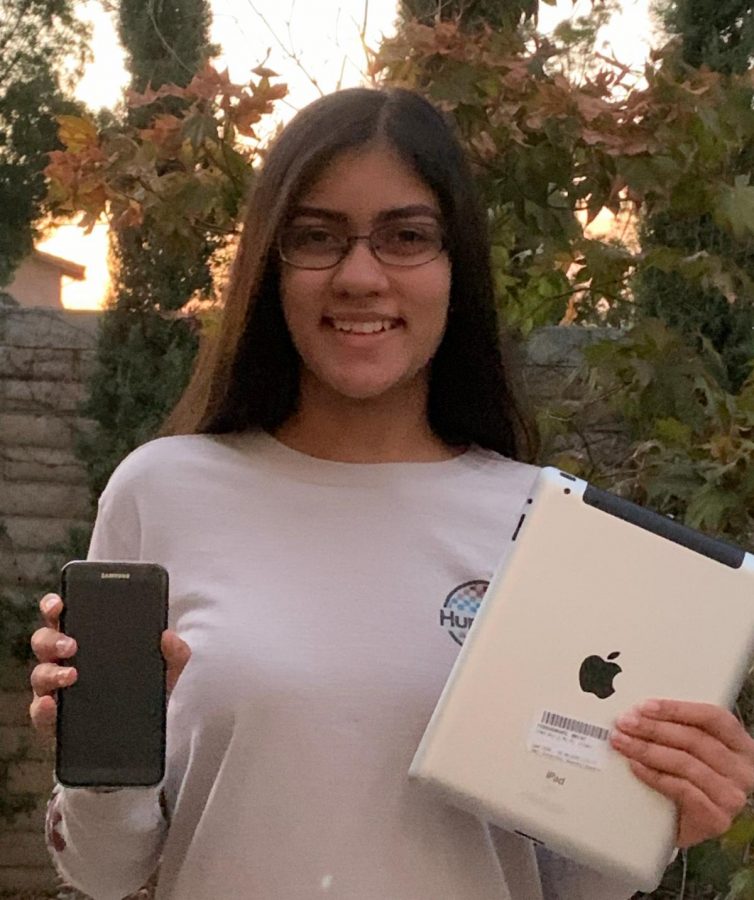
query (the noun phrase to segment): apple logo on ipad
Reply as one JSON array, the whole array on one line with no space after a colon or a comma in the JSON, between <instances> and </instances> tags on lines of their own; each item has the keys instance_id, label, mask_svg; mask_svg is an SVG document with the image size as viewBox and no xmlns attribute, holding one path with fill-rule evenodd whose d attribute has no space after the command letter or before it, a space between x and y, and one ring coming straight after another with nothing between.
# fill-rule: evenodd
<instances>
[{"instance_id":1,"label":"apple logo on ipad","mask_svg":"<svg viewBox=\"0 0 754 900\"><path fill-rule=\"evenodd\" d=\"M600 699L605 699L612 695L615 691L613 684L614 679L622 670L618 664L607 660L613 660L619 656L619 650L609 654L606 661L598 655L591 655L582 662L579 673L579 680L581 688L585 692L594 694Z\"/></svg>"}]
</instances>

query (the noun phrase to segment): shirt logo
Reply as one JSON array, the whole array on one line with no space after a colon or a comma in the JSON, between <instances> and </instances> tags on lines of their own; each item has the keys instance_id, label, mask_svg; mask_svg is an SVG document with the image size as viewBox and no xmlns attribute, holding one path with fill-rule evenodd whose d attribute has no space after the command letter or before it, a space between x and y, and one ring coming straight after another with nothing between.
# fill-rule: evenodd
<instances>
[{"instance_id":1,"label":"shirt logo","mask_svg":"<svg viewBox=\"0 0 754 900\"><path fill-rule=\"evenodd\" d=\"M452 639L461 646L475 617L489 583L487 580L473 580L464 583L454 588L445 600L440 612L440 625L445 628Z\"/></svg>"}]
</instances>

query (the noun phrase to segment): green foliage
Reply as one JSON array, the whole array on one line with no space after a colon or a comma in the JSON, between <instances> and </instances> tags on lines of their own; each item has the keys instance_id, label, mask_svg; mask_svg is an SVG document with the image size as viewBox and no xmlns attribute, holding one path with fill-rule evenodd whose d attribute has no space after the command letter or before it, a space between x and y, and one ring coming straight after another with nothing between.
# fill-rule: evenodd
<instances>
[{"instance_id":1,"label":"green foliage","mask_svg":"<svg viewBox=\"0 0 754 900\"><path fill-rule=\"evenodd\" d=\"M602 28L609 24L610 20L621 8L619 0L600 0L591 5L586 13L578 16L572 14L557 25L553 33L554 42L559 49L557 57L558 68L575 84L582 84L593 73L598 70L604 58L597 46L597 39Z\"/></svg>"},{"instance_id":2,"label":"green foliage","mask_svg":"<svg viewBox=\"0 0 754 900\"><path fill-rule=\"evenodd\" d=\"M481 25L487 25L492 28L501 27L508 28L515 27L520 21L536 17L540 0L402 0L399 4L399 16L404 21L416 20L426 25L431 25L437 22L462 18L466 25L474 27ZM554 5L554 0L543 0L550 5Z\"/></svg>"},{"instance_id":3,"label":"green foliage","mask_svg":"<svg viewBox=\"0 0 754 900\"><path fill-rule=\"evenodd\" d=\"M745 231L740 239L716 225L709 214L689 221L666 213L651 218L642 228L642 242L649 259L654 258L658 264L646 265L642 274L634 283L635 301L643 315L660 318L672 327L684 333L698 348L706 338L720 355L723 365L720 382L729 389L738 390L748 376L754 357L754 241ZM691 269L675 266L669 271L663 264L662 255L655 252L657 247L674 248L682 259L692 260ZM727 260L727 272L714 264L721 259ZM727 276L734 271L738 272L735 280Z\"/></svg>"},{"instance_id":4,"label":"green foliage","mask_svg":"<svg viewBox=\"0 0 754 900\"><path fill-rule=\"evenodd\" d=\"M179 181L164 143L155 142L152 158L143 162L152 167L152 182L134 176L125 211L114 224L113 263L115 271L112 303L104 315L98 343L97 364L91 377L86 411L95 421L94 438L81 440L78 451L88 470L92 491L97 497L113 469L130 450L154 436L187 381L197 343L186 322L164 316L181 308L195 293L208 294L211 283L208 261L216 242L210 234L189 230L184 241L169 228L159 228L137 208L138 201L155 189ZM209 34L210 16L207 0L119 0L119 34L126 50L132 92L150 90L149 102L133 102L127 110L126 123L111 130L112 141L129 147L124 155L133 163L141 148L131 138L134 128L144 130L153 119L157 129L176 118L174 114L190 105L186 96L159 95L154 91L167 83L183 86L191 82L210 56ZM159 134L168 141L175 133L166 127ZM202 185L201 172L193 170L198 191ZM175 203L179 216L183 206L179 201Z\"/></svg>"},{"instance_id":5,"label":"green foliage","mask_svg":"<svg viewBox=\"0 0 754 900\"><path fill-rule=\"evenodd\" d=\"M686 851L687 866L685 883L683 876L683 860L681 855L668 871L661 888L649 895L657 900L711 900L754 900L754 870L749 862L750 845L754 834L754 813L748 808L732 827L724 839L720 841L707 841Z\"/></svg>"},{"instance_id":6,"label":"green foliage","mask_svg":"<svg viewBox=\"0 0 754 900\"><path fill-rule=\"evenodd\" d=\"M754 93L754 83L743 81L725 98L723 114L711 109L706 116L711 129L700 148L707 154L722 153L727 162L727 183L713 196L703 198L690 187L678 196L670 209L643 222L641 241L646 252L662 246L671 246L688 259L713 258L729 260L729 272L718 279L688 278L682 273L649 267L633 281L636 303L644 315L658 316L699 343L701 337L709 339L724 361L725 369L724 385L736 391L747 377L754 351L754 188L749 183L754 157L754 134L748 125ZM658 7L669 34L676 35L679 72L681 77L688 66L699 67L703 65L725 76L746 72L754 55L754 6L750 0L667 0ZM736 279L727 277L736 269ZM734 85L723 76L723 84Z\"/></svg>"},{"instance_id":7,"label":"green foliage","mask_svg":"<svg viewBox=\"0 0 754 900\"><path fill-rule=\"evenodd\" d=\"M105 214L118 229L116 296L103 318L86 412L96 423L92 438L81 440L80 455L88 469L93 493L98 495L115 466L131 449L154 436L186 384L196 350L195 322L181 310L190 297L213 297L214 287L208 261L219 256L232 236L252 177L256 147L240 146L236 136L254 137L254 125L272 110L273 102L287 92L285 86L270 84L274 73L258 67L256 81L241 87L208 65L185 86L167 85L130 96L132 108L154 110L145 127L99 127L89 120L72 117L61 120L61 138L66 150L53 154L48 170L51 197L62 210L83 212L90 223ZM154 112L156 102L168 99L182 103L173 113Z\"/></svg>"},{"instance_id":8,"label":"green foliage","mask_svg":"<svg viewBox=\"0 0 754 900\"><path fill-rule=\"evenodd\" d=\"M28 641L31 626L36 618L36 610L30 607L24 597L7 593L0 593L0 671L4 671L13 662L27 662L30 658L30 651Z\"/></svg>"},{"instance_id":9,"label":"green foliage","mask_svg":"<svg viewBox=\"0 0 754 900\"><path fill-rule=\"evenodd\" d=\"M79 64L86 58L88 31L76 18L73 0L0 0L0 286L9 283L15 268L32 250L36 224L43 214L46 191L43 171L47 162L47 151L58 148L56 115L79 112L82 107L70 99L69 88L62 73L72 56Z\"/></svg>"},{"instance_id":10,"label":"green foliage","mask_svg":"<svg viewBox=\"0 0 754 900\"><path fill-rule=\"evenodd\" d=\"M37 799L32 792L9 792L8 787L12 770L28 758L28 744L21 743L14 751L7 755L0 756L0 819L10 825L17 816L32 811L35 807Z\"/></svg>"},{"instance_id":11,"label":"green foliage","mask_svg":"<svg viewBox=\"0 0 754 900\"><path fill-rule=\"evenodd\" d=\"M701 355L690 348L681 336L658 320L642 319L622 341L598 343L586 351L593 390L605 393L631 431L632 443L625 458L615 461L611 470L588 473L619 492L694 527L754 549L754 377L750 377L736 394L727 392L720 383L721 361L708 342L703 342Z\"/></svg>"},{"instance_id":12,"label":"green foliage","mask_svg":"<svg viewBox=\"0 0 754 900\"><path fill-rule=\"evenodd\" d=\"M155 310L144 307L140 311L115 308L103 317L97 351L96 373L90 384L89 396L83 412L94 419L95 427L91 434L80 439L79 454L87 467L89 484L95 497L101 493L113 469L132 449L153 437L185 386L196 349L197 339L190 319L166 317Z\"/></svg>"},{"instance_id":13,"label":"green foliage","mask_svg":"<svg viewBox=\"0 0 754 900\"><path fill-rule=\"evenodd\" d=\"M127 67L131 75L131 87L140 93L151 87L156 88L169 83L185 86L217 50L209 41L211 18L209 7L205 0L119 0L119 35L127 56Z\"/></svg>"},{"instance_id":14,"label":"green foliage","mask_svg":"<svg viewBox=\"0 0 754 900\"><path fill-rule=\"evenodd\" d=\"M88 470L93 495L99 495L113 469L130 450L154 436L188 380L197 345L191 321L176 314L191 298L212 296L211 257L223 246L237 219L241 196L249 181L245 155L232 146L238 107L249 101L241 89L231 98L229 80L209 67L207 62L214 49L209 43L210 12L207 0L120 0L119 27L133 81L125 121L98 129L94 123L75 118L61 119L61 134L67 151L53 155L47 172L51 179L51 197L64 209L83 211L89 225L107 213L114 231L112 258L115 271L113 297L103 319L86 409L95 424L93 435L81 440L78 451ZM219 93L227 100L222 109L215 105ZM247 112L242 127L254 119Z\"/></svg>"},{"instance_id":15,"label":"green foliage","mask_svg":"<svg viewBox=\"0 0 754 900\"><path fill-rule=\"evenodd\" d=\"M683 59L690 65L696 67L706 65L717 71L728 73L743 73L749 68L754 57L754 4L749 0L665 0L656 5L668 33L681 37Z\"/></svg>"},{"instance_id":16,"label":"green foliage","mask_svg":"<svg viewBox=\"0 0 754 900\"><path fill-rule=\"evenodd\" d=\"M25 597L7 592L0 592L0 675L9 672L15 666L27 662L30 656L29 635L33 631L36 618L36 610L30 606ZM28 792L10 792L8 787L11 773L14 767L25 760L28 755L28 746L20 744L13 752L0 754L0 820L11 823L15 817L33 809L36 801L35 796ZM4 540L4 533L0 524L0 540Z\"/></svg>"},{"instance_id":17,"label":"green foliage","mask_svg":"<svg viewBox=\"0 0 754 900\"><path fill-rule=\"evenodd\" d=\"M215 254L235 231L241 205L251 183L257 146L238 143L238 137L256 139L254 127L286 93L285 85L271 85L272 73L259 66L255 71L259 78L244 86L232 84L228 76L207 65L185 88L172 85L129 96L130 109L153 109L146 127L102 125L81 117L60 117L60 137L65 151L52 153L47 170L51 201L60 211L85 213L81 223L89 227L104 215L124 236L128 253L147 273L142 284L150 301L171 309L181 304L164 297L190 293L192 282L178 273L192 271L201 286L208 250ZM154 112L155 101L179 99L182 107L174 113ZM173 271L166 277L165 264L173 265ZM146 235L142 238L137 232L142 227ZM147 250L152 260L144 260Z\"/></svg>"},{"instance_id":18,"label":"green foliage","mask_svg":"<svg viewBox=\"0 0 754 900\"><path fill-rule=\"evenodd\" d=\"M613 240L592 238L584 226L605 207L617 213L629 201L639 212L694 216L713 209L716 227L742 241L748 240L750 192L748 184L731 177L731 169L754 134L751 80L684 68L670 50L646 70L647 88L620 93L626 70L608 63L575 86L559 70L558 59L570 49L540 40L532 51L518 32L467 27L462 21L441 21L433 27L408 21L395 38L384 42L373 69L387 81L421 90L453 116L477 172L479 186L490 215L498 297L508 324L525 334L536 326L564 321L598 321L608 309L625 319L631 279L649 268L663 268L703 285L708 281L730 293L742 294L752 283L731 254L695 255L670 244L657 244L641 254Z\"/></svg>"},{"instance_id":19,"label":"green foliage","mask_svg":"<svg viewBox=\"0 0 754 900\"><path fill-rule=\"evenodd\" d=\"M167 84L186 86L206 63L213 49L209 44L210 11L206 0L119 0L119 33L126 51L132 92L158 89ZM117 258L114 306L130 310L139 308L178 309L195 293L207 289L211 279L207 262L212 252L212 242L205 237L182 245L168 239L165 233L133 217L123 217L116 224L115 254ZM159 116L158 122L170 121L173 112L187 105L186 98L153 93L148 104L130 104L127 115L132 123L143 128L152 116ZM172 170L168 159L155 158L155 172L167 181Z\"/></svg>"}]
</instances>

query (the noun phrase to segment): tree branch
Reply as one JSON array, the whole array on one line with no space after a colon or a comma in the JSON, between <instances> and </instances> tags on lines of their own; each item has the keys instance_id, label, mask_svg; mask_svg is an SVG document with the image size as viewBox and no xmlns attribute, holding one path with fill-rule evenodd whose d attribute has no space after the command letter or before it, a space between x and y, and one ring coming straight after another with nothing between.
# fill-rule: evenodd
<instances>
[{"instance_id":1,"label":"tree branch","mask_svg":"<svg viewBox=\"0 0 754 900\"><path fill-rule=\"evenodd\" d=\"M313 77L303 64L299 55L294 49L286 46L272 27L266 17L256 7L253 0L247 0L248 4L257 17L261 20L271 35L286 55L303 73L318 92L320 96L324 96L324 92L315 77ZM290 17L287 23L290 29Z\"/></svg>"},{"instance_id":2,"label":"tree branch","mask_svg":"<svg viewBox=\"0 0 754 900\"><path fill-rule=\"evenodd\" d=\"M0 86L5 81L23 56L23 51L19 50L17 54L13 57L9 63L0 73Z\"/></svg>"},{"instance_id":3,"label":"tree branch","mask_svg":"<svg viewBox=\"0 0 754 900\"><path fill-rule=\"evenodd\" d=\"M18 11L18 16L16 21L7 35L0 43L0 53L4 53L6 49L15 36L23 21L25 15L31 3L31 0L27 0Z\"/></svg>"},{"instance_id":4,"label":"tree branch","mask_svg":"<svg viewBox=\"0 0 754 900\"><path fill-rule=\"evenodd\" d=\"M194 70L189 66L180 58L171 44L167 40L160 29L155 16L155 4L156 0L149 0L148 5L148 12L150 20L160 41L168 53L180 67L184 69L188 74L193 76L195 74Z\"/></svg>"}]
</instances>

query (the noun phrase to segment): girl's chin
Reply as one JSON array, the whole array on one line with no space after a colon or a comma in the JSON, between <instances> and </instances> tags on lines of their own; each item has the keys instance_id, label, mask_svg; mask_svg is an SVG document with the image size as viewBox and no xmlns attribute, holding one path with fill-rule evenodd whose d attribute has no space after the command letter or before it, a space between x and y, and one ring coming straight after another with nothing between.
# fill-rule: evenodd
<instances>
[{"instance_id":1,"label":"girl's chin","mask_svg":"<svg viewBox=\"0 0 754 900\"><path fill-rule=\"evenodd\" d=\"M393 394L404 394L415 381L408 374L402 372L393 376L371 377L334 377L326 378L320 377L319 381L329 394L351 401L364 401L377 400Z\"/></svg>"},{"instance_id":2,"label":"girl's chin","mask_svg":"<svg viewBox=\"0 0 754 900\"><path fill-rule=\"evenodd\" d=\"M391 394L400 385L393 383L379 385L367 384L331 384L327 385L331 393L347 401L360 402L367 402L373 400L378 400Z\"/></svg>"}]
</instances>

